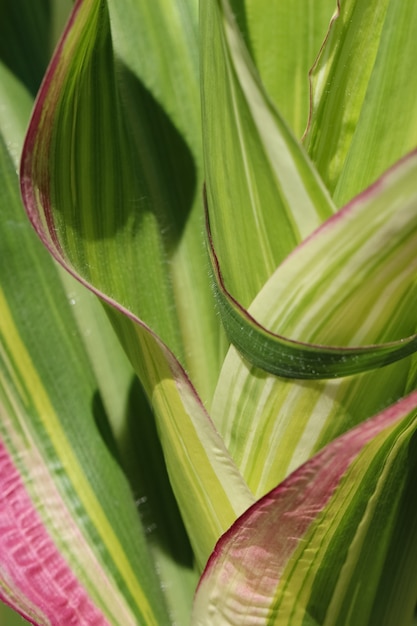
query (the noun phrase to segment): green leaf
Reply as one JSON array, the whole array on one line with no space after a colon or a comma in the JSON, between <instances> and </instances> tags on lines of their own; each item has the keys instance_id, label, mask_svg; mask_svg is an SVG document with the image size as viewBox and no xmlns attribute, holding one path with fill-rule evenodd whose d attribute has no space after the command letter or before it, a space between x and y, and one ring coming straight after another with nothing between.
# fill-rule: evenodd
<instances>
[{"instance_id":1,"label":"green leaf","mask_svg":"<svg viewBox=\"0 0 417 626\"><path fill-rule=\"evenodd\" d=\"M187 147L162 108L114 51L106 5L100 1L92 0L76 5L68 30L57 51L38 98L27 136L22 163L22 191L27 210L38 233L56 259L105 301L108 314L140 379L155 415L171 482L199 564L204 563L218 537L254 499L229 455L178 359L184 359L189 346L180 336L179 312L189 299L178 305L180 291L171 271L177 256L181 232L188 230L189 191L179 184L179 168L191 166Z\"/></svg>"},{"instance_id":2,"label":"green leaf","mask_svg":"<svg viewBox=\"0 0 417 626\"><path fill-rule=\"evenodd\" d=\"M203 138L206 184L211 230L220 266L227 288L243 307L248 306L278 265L295 247L335 210L329 197L307 156L267 96L238 30L233 14L227 0L201 3L202 104L203 116Z\"/></svg>"},{"instance_id":3,"label":"green leaf","mask_svg":"<svg viewBox=\"0 0 417 626\"><path fill-rule=\"evenodd\" d=\"M305 242L282 265L247 312L271 329L297 333L300 340L350 345L361 341L364 345L396 340L415 332L413 313L415 309L415 182L417 155L412 155L392 170L373 187L340 212ZM409 358L374 372L328 381L304 381L286 380L270 375L250 364L231 348L225 361L210 411L229 450L252 490L261 496L335 437L390 404L416 386L416 358ZM264 459L261 466L257 461L258 457Z\"/></svg>"},{"instance_id":4,"label":"green leaf","mask_svg":"<svg viewBox=\"0 0 417 626\"><path fill-rule=\"evenodd\" d=\"M104 447L102 441L95 443L97 436L102 437L106 445L128 474L146 531L145 564L149 559L148 548L159 572L156 587L164 589L164 599L157 602L168 603L171 620L187 623L189 617L190 605L196 582L189 546L168 481L158 439L153 431L153 419L143 401L134 382L134 374L101 306L95 297L65 272L56 267L47 253L43 250L27 222L19 199L17 171L24 134L32 103L30 95L9 71L0 63L0 97L2 104L0 115L0 131L7 147L1 172L4 194L2 198L3 227L2 250L9 261L1 274L1 284L8 280L12 291L18 283L18 307L15 317L23 317L32 335L44 336L51 324L48 320L48 313L41 304L42 293L35 291L41 277L46 303L52 302L61 334L70 333L69 340L78 344L77 372L85 361L82 346L87 350L89 361L86 371L79 376L75 375L69 380L71 394L77 397L79 387L85 388L85 379L94 374L94 387L91 392L92 398L84 409L78 409L76 420L91 414L92 427L95 431L92 441L97 453ZM41 344L37 343L37 350L44 355L46 364L49 357L54 369L50 370L48 384L54 384L59 371L59 382L65 392L65 369L74 365L64 357L60 360L49 336ZM9 509L15 505L12 498L8 496L4 509L10 516L10 523L14 527L18 524L16 514ZM101 488L113 494L106 469L103 473ZM131 509L133 504L132 497L123 484L127 504L120 507ZM133 533L138 524L137 514L134 514ZM18 455L23 456L28 453L23 446ZM22 246L29 258L22 260ZM136 550L136 538L128 550ZM121 524L128 523L122 514ZM90 445L86 439L81 446ZM74 525L78 521L74 513ZM7 151L13 162L12 167Z\"/></svg>"},{"instance_id":5,"label":"green leaf","mask_svg":"<svg viewBox=\"0 0 417 626\"><path fill-rule=\"evenodd\" d=\"M5 604L0 601L0 618L4 624L7 624L7 626L23 626L28 623L27 621L14 611Z\"/></svg>"},{"instance_id":6,"label":"green leaf","mask_svg":"<svg viewBox=\"0 0 417 626\"><path fill-rule=\"evenodd\" d=\"M183 624L189 621L190 606L198 578L194 566L192 552L169 481L161 448L152 413L135 374L100 303L95 296L65 271L59 268L62 282L98 385L100 399L96 404L103 405L109 421L97 419L97 426L106 444L114 450L127 477L146 533L147 543L151 551L172 620Z\"/></svg>"},{"instance_id":7,"label":"green leaf","mask_svg":"<svg viewBox=\"0 0 417 626\"><path fill-rule=\"evenodd\" d=\"M16 172L1 137L0 146L1 204L4 221L0 234L1 255L8 260L1 273L0 304L0 369L1 519L2 561L0 571L0 596L35 623L56 623L69 622L80 612L108 624L169 623L159 582L128 484L111 452L101 438L95 422L105 418L99 398L95 381L54 264L33 233L21 207Z\"/></svg>"},{"instance_id":8,"label":"green leaf","mask_svg":"<svg viewBox=\"0 0 417 626\"><path fill-rule=\"evenodd\" d=\"M133 140L130 157L133 179L141 172L141 179L132 199L126 198L132 212L144 216L149 210L158 217L157 232L151 235L159 244L164 275L171 285L171 299L165 307L156 308L149 317L142 311L145 298L150 298L148 285L156 257L148 257L150 234L142 231L131 236L130 248L143 248L145 253L136 263L145 277L143 289L135 282L132 289L140 294L140 316L156 330L155 316L174 318L177 310L175 326L180 331L181 349L167 342L185 367L204 402L208 404L212 396L227 346L221 326L214 310L211 290L207 279L208 265L204 247L204 220L201 209L201 192L203 184L199 80L198 27L198 0L154 1L151 8L132 0L121 2L108 0L118 90L127 131L124 142Z\"/></svg>"},{"instance_id":9,"label":"green leaf","mask_svg":"<svg viewBox=\"0 0 417 626\"><path fill-rule=\"evenodd\" d=\"M312 74L312 115L305 143L309 153L338 206L342 205L377 179L384 171L417 145L417 120L415 102L417 79L414 69L414 59L417 53L417 43L414 35L417 23L417 6L413 0L409 0L399 3L394 0L341 0L339 10L339 15L330 28L327 40Z\"/></svg>"},{"instance_id":10,"label":"green leaf","mask_svg":"<svg viewBox=\"0 0 417 626\"><path fill-rule=\"evenodd\" d=\"M310 104L310 89L308 75L320 49L336 4L336 0L322 0L313 4L300 0L281 0L277 3L266 0L232 0L231 4L235 17L269 97L274 103L296 136L301 136L307 126Z\"/></svg>"},{"instance_id":11,"label":"green leaf","mask_svg":"<svg viewBox=\"0 0 417 626\"><path fill-rule=\"evenodd\" d=\"M1 26L0 51L0 57L5 64L31 92L34 97L39 86L49 59L51 40L50 42L51 26L51 4L49 0L41 0L27 5L24 0L17 0L13 2L4 1L0 5L0 22Z\"/></svg>"},{"instance_id":12,"label":"green leaf","mask_svg":"<svg viewBox=\"0 0 417 626\"><path fill-rule=\"evenodd\" d=\"M415 393L333 442L247 511L219 541L202 577L196 596L193 615L193 624L268 624L341 626L353 623L357 626L411 624L415 603L417 541L415 533L417 510L413 496L416 471L415 437L417 422L417 394Z\"/></svg>"},{"instance_id":13,"label":"green leaf","mask_svg":"<svg viewBox=\"0 0 417 626\"><path fill-rule=\"evenodd\" d=\"M403 162L320 228L279 267L246 312L232 297L225 286L218 260L211 241L210 250L220 313L230 340L247 359L257 367L280 376L315 379L351 375L390 363L416 351L417 343L411 305L415 300L417 227L415 178L417 171L417 153Z\"/></svg>"}]
</instances>

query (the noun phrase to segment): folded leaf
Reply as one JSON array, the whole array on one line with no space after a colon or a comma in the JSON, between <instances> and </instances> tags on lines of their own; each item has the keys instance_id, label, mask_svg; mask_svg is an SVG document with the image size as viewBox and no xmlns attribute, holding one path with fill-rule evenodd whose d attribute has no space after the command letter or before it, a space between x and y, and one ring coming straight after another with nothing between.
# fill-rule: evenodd
<instances>
[{"instance_id":1,"label":"folded leaf","mask_svg":"<svg viewBox=\"0 0 417 626\"><path fill-rule=\"evenodd\" d=\"M240 34L231 9L227 0L201 3L201 28L203 140L207 196L212 235L221 270L228 290L244 306L248 306L278 265L295 247L304 238L336 210L309 159L267 96Z\"/></svg>"},{"instance_id":2,"label":"folded leaf","mask_svg":"<svg viewBox=\"0 0 417 626\"><path fill-rule=\"evenodd\" d=\"M249 311L251 322L255 317L272 329L290 330L304 340L317 340L321 343L370 344L395 340L415 332L414 312L417 296L415 289L415 178L417 155L412 155L389 173L375 186L344 209L303 244L284 262ZM334 438L416 388L416 356L368 373L326 381L284 379L270 375L252 365L232 347L225 361L211 408L211 413L234 459L252 490L261 496ZM264 459L261 466L256 458Z\"/></svg>"},{"instance_id":3,"label":"folded leaf","mask_svg":"<svg viewBox=\"0 0 417 626\"><path fill-rule=\"evenodd\" d=\"M106 419L93 373L90 367L55 266L32 232L21 206L16 170L0 137L1 204L4 223L0 233L1 257L8 262L2 265L0 276L0 448L1 452L0 491L1 532L0 597L36 624L61 624L85 619L104 624L169 623L160 584L128 484L115 458L102 439L96 423Z\"/></svg>"},{"instance_id":4,"label":"folded leaf","mask_svg":"<svg viewBox=\"0 0 417 626\"><path fill-rule=\"evenodd\" d=\"M185 304L176 306L170 268L175 256L178 232L187 227L187 204L177 205L184 191L174 177L175 189L169 184L169 177L181 164L181 158L173 162L176 148L189 164L188 150L167 117L136 77L130 74L113 50L106 4L99 0L85 0L76 4L70 24L49 69L35 107L23 153L21 174L23 198L30 217L40 237L58 261L105 301L112 322L139 376L156 417L169 474L198 562L203 564L218 537L254 500L178 360L184 357L187 348L180 337L177 313ZM164 156L159 150L161 138L171 142L170 168L163 170Z\"/></svg>"},{"instance_id":5,"label":"folded leaf","mask_svg":"<svg viewBox=\"0 0 417 626\"><path fill-rule=\"evenodd\" d=\"M143 2L108 0L111 33L114 51L117 88L120 93L121 107L127 128L126 143L134 139L131 154L134 179L138 174L138 163L142 172L140 185L131 201L136 214L143 215L149 210L158 216L158 238L164 272L172 286L172 302L165 308L152 311L152 317L146 317L143 305L146 299L150 299L148 279L153 276L153 260L144 255L137 261L138 275L145 275L145 288L140 293L140 316L155 329L154 316L174 318L174 310L178 311L176 322L183 346L183 364L204 402L208 403L212 396L227 346L223 331L213 307L212 295L207 278L208 268L204 245L204 220L201 209L201 192L203 180L199 81L198 26L198 0L153 1L151 11ZM149 233L135 231L127 242L132 247L149 251ZM133 291L139 287L136 274ZM178 358L182 354L170 344Z\"/></svg>"},{"instance_id":6,"label":"folded leaf","mask_svg":"<svg viewBox=\"0 0 417 626\"><path fill-rule=\"evenodd\" d=\"M204 571L195 599L193 623L239 625L268 624L341 626L353 623L358 626L411 624L415 603L417 542L415 533L417 509L413 495L416 472L415 437L417 422L417 394L414 393L333 442L247 511L219 541Z\"/></svg>"},{"instance_id":7,"label":"folded leaf","mask_svg":"<svg viewBox=\"0 0 417 626\"><path fill-rule=\"evenodd\" d=\"M417 225L415 177L417 173L417 153L405 160L365 193L329 220L283 262L265 285L246 312L227 289L209 231L209 248L216 284L216 292L220 313L230 340L247 359L257 367L277 375L295 378L326 378L350 375L385 365L417 351L417 337L414 333L415 324L410 304L415 300Z\"/></svg>"}]
</instances>

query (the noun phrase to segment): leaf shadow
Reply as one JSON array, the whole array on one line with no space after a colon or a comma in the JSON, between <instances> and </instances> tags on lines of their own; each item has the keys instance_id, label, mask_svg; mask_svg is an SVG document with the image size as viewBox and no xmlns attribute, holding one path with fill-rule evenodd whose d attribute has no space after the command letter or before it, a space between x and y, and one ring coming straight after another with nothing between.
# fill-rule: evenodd
<instances>
[{"instance_id":1,"label":"leaf shadow","mask_svg":"<svg viewBox=\"0 0 417 626\"><path fill-rule=\"evenodd\" d=\"M138 379L133 375L126 405L124 427L117 441L112 431L99 392L93 397L93 413L96 425L109 452L126 475L145 531L151 544L155 544L180 565L193 569L193 555L189 540L171 487L153 415Z\"/></svg>"},{"instance_id":2,"label":"leaf shadow","mask_svg":"<svg viewBox=\"0 0 417 626\"><path fill-rule=\"evenodd\" d=\"M141 211L151 211L157 219L162 237L168 254L174 251L181 237L194 203L197 190L197 176L195 159L183 136L159 102L130 69L116 59L115 64L115 75L120 111L119 117L123 127L122 134L129 149L131 169L132 187L136 192L135 197L129 199L129 205L134 208L135 219L133 229L139 229L141 220Z\"/></svg>"}]
</instances>

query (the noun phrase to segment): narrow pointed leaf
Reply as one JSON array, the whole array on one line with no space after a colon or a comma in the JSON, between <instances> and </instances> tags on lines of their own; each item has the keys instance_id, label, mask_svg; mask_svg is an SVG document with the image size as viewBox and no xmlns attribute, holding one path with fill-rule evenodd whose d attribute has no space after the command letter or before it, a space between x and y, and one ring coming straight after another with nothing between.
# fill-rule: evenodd
<instances>
[{"instance_id":1,"label":"narrow pointed leaf","mask_svg":"<svg viewBox=\"0 0 417 626\"><path fill-rule=\"evenodd\" d=\"M93 406L98 431L127 474L136 504L140 503L140 516L145 527L147 539L172 620L186 623L189 619L190 603L196 582L190 546L169 483L157 436L154 432L153 419L139 389L138 381L99 301L66 272L54 264L45 252L39 251L39 272L54 276L49 285L48 298L62 297L64 310L67 301L79 331L79 337L85 348L96 382ZM10 184L16 196L18 187L17 175L23 139L33 102L28 92L4 66L0 63L0 131L3 136L16 173L10 172ZM24 280L17 262L13 275L14 285L19 284L20 306L25 302L24 315L32 313L31 322L32 333L36 333L37 316L30 303L34 301L32 284L37 282L36 274L30 279L30 270L26 266ZM13 231L18 222L25 234L28 230L21 202L4 199L7 207L5 216L11 214L10 207L17 213L3 222L3 229ZM17 233L15 244L8 251L4 272L13 266L12 258L20 259L23 248ZM39 249L40 243L31 234L26 245L27 252L32 245ZM53 5L54 13L61 13L66 4L60 0L59 5ZM75 334L77 329L72 319L68 331ZM57 295L54 290L58 282L63 283ZM58 275L51 269L53 265L58 269ZM54 16L54 29L59 16ZM25 294L27 285L31 293ZM8 180L5 168L2 173Z\"/></svg>"},{"instance_id":2,"label":"narrow pointed leaf","mask_svg":"<svg viewBox=\"0 0 417 626\"><path fill-rule=\"evenodd\" d=\"M212 235L221 270L228 290L244 306L248 306L280 262L308 235L335 210L329 197L307 156L267 96L240 34L228 0L201 3L202 105L203 115L203 138L206 185Z\"/></svg>"},{"instance_id":3,"label":"narrow pointed leaf","mask_svg":"<svg viewBox=\"0 0 417 626\"><path fill-rule=\"evenodd\" d=\"M85 0L76 4L69 26L47 74L35 108L27 136L22 163L22 191L27 210L38 233L55 258L105 301L113 324L136 370L155 413L170 477L198 562L203 564L218 537L254 499L249 491L178 360L185 355L185 347L178 332L173 283L167 269L175 249L176 218L186 219L169 194L168 171L162 169L164 154L155 152L161 130L179 147L188 163L187 150L166 116L138 79L130 74L114 54L106 5L99 0ZM132 108L123 109L124 95L135 94L136 118ZM165 225L171 232L165 239ZM139 124L133 133L131 124ZM168 208L174 221L170 224ZM155 174L162 171L162 180Z\"/></svg>"},{"instance_id":4,"label":"narrow pointed leaf","mask_svg":"<svg viewBox=\"0 0 417 626\"><path fill-rule=\"evenodd\" d=\"M1 267L0 308L0 375L1 535L0 597L36 624L58 624L85 620L103 624L169 623L159 582L128 484L117 462L101 437L95 422L105 419L97 387L55 266L34 235L21 206L16 172L1 136L0 145L1 206L4 223L0 233L1 258L8 260Z\"/></svg>"},{"instance_id":5,"label":"narrow pointed leaf","mask_svg":"<svg viewBox=\"0 0 417 626\"><path fill-rule=\"evenodd\" d=\"M377 179L384 171L417 145L417 120L415 102L417 79L414 69L414 59L417 53L415 33L417 22L417 6L413 0L409 0L399 3L394 0L358 0L340 0L338 18L333 23L312 75L312 116L305 142L309 153L338 206L342 205Z\"/></svg>"},{"instance_id":6,"label":"narrow pointed leaf","mask_svg":"<svg viewBox=\"0 0 417 626\"><path fill-rule=\"evenodd\" d=\"M416 351L417 343L410 303L415 297L417 223L415 178L417 171L417 153L401 163L362 196L346 207L319 229L280 266L253 302L249 310L245 311L227 290L209 232L209 247L215 278L219 309L230 340L252 364L273 374L293 378L309 378L314 379L346 376L391 363Z\"/></svg>"},{"instance_id":7,"label":"narrow pointed leaf","mask_svg":"<svg viewBox=\"0 0 417 626\"><path fill-rule=\"evenodd\" d=\"M310 105L310 91L308 74L322 45L332 15L336 5L336 0L321 0L315 3L306 2L302 0L282 0L278 3L267 0L232 0L231 5L240 29L268 94L297 137L301 137L307 125Z\"/></svg>"},{"instance_id":8,"label":"narrow pointed leaf","mask_svg":"<svg viewBox=\"0 0 417 626\"><path fill-rule=\"evenodd\" d=\"M380 182L348 206L319 230L287 259L277 271L278 281L267 286L249 313L273 328L271 316L278 315L276 325L288 323L287 329L300 332L301 339L350 344L360 341L364 344L396 340L415 332L416 327L413 313L416 305L415 278L415 225L415 172L417 157L412 155L382 178ZM233 457L252 490L261 496L333 439L361 421L369 417L415 388L416 380L415 356L367 373L333 380L303 380L285 379L268 374L243 359L235 348L231 348L225 361L211 409L212 415ZM285 276L285 266L296 271ZM296 270L298 254L304 260ZM338 260L344 259L341 267L336 267ZM256 462L257 457L263 459L262 465Z\"/></svg>"},{"instance_id":9,"label":"narrow pointed leaf","mask_svg":"<svg viewBox=\"0 0 417 626\"><path fill-rule=\"evenodd\" d=\"M128 138L132 143L133 177L137 176L137 163L142 171L140 187L131 201L138 214L143 215L150 209L158 217L160 253L164 271L172 285L171 301L166 309L159 309L148 319L142 310L149 282L140 293L140 315L154 327L154 315L174 317L174 310L178 311L176 322L183 348L183 364L201 397L208 404L211 399L227 345L221 325L213 307L212 294L207 278L208 267L204 246L204 220L201 209L201 192L203 180L199 82L198 26L198 0L153 1L151 11L145 4L130 0L122 3L117 0L108 0L112 41L114 50L116 73ZM149 231L146 238L135 232L132 247L149 249ZM145 276L146 259L140 257L140 265ZM134 281L133 290L138 291L139 285ZM175 350L176 357L182 354Z\"/></svg>"},{"instance_id":10,"label":"narrow pointed leaf","mask_svg":"<svg viewBox=\"0 0 417 626\"><path fill-rule=\"evenodd\" d=\"M359 626L411 624L415 603L417 541L415 534L417 515L413 491L416 473L415 436L417 421L417 397L415 393L333 442L247 511L219 541L202 577L195 599L193 623L200 625L212 623L234 625L268 624L341 626L354 623Z\"/></svg>"}]
</instances>

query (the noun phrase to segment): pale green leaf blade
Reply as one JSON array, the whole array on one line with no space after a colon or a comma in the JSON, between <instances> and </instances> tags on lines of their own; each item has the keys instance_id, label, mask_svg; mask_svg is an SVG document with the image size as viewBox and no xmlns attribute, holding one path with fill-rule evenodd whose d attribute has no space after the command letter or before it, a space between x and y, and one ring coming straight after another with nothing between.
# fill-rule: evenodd
<instances>
[{"instance_id":1,"label":"pale green leaf blade","mask_svg":"<svg viewBox=\"0 0 417 626\"><path fill-rule=\"evenodd\" d=\"M113 331L101 323L101 338L92 339L92 319L96 327L105 319L99 305L89 300L89 309L86 316L84 296L82 292L75 294L74 281L65 280L67 294L62 291L58 275L50 259L40 247L26 222L19 197L17 171L25 129L33 101L26 88L14 77L9 69L0 62L0 129L2 154L0 175L2 182L1 208L3 219L1 243L2 257L6 261L2 267L2 287L9 291L10 301L16 301L15 316L32 335L45 334L41 329L51 327L51 323L47 321L48 314L42 312L42 295L48 303L54 302L57 323L70 320L67 330L74 337L71 341L77 345L74 354L78 360L85 361L81 345L81 339L91 344L109 346ZM36 88L33 80L37 81L44 70L52 39L48 36L52 18L58 24L53 7L53 15L45 9L45 3L19 11L18 3L2 4L3 18L0 25L6 36L1 38L1 55L5 61L12 61L11 66L23 78L29 78L29 86ZM110 420L119 422L119 428L125 401L125 394L121 385L131 378L130 370L118 367L126 360L118 347L111 354L113 366L118 368L118 388L111 403L104 401ZM2 563L11 565L11 557L17 549L27 554L26 562L12 565L12 575L20 576L22 564L25 570L38 564L31 561L29 556L33 550L28 536L19 548L15 539L15 545L2 551ZM99 388L91 387L91 392L98 401L94 401L95 417L102 422L105 418L98 390L110 394L115 380L114 374L109 378L102 369L96 372ZM17 529L19 523L18 514L12 510L17 504L6 488L6 499L2 506L3 515L9 516L11 526ZM60 372L63 376L66 365L71 368L71 359L64 357L60 360L55 353L52 363L54 369L49 375L48 386L57 384L54 380ZM120 506L121 522L125 522L125 512L126 506L131 519L132 499L120 475L117 491L120 496L120 489L125 492L127 502ZM39 491L39 484L44 478L41 462L30 468L31 477L28 481L34 485L32 492ZM33 419L30 415L20 415L21 423L11 423L3 412L2 444L5 430L16 427L17 433L25 426L26 418ZM66 294L73 310L77 299L77 312L84 314L79 337L74 322L69 314L69 307L66 303ZM83 543L74 539L72 565L76 573L79 550L85 551L88 539ZM54 525L61 524L57 516L71 514L61 502L54 514L49 519ZM61 540L76 528L77 520L76 503L78 494L73 497L73 519ZM11 58L7 47L11 35L14 43L20 45L19 56ZM42 340L36 342L36 351L48 353L53 332L42 345ZM1 612L3 623L23 623L24 619ZM76 376L68 381L72 394L80 401ZM95 384L88 366L83 375L81 388L86 388L86 376L89 381L88 385ZM67 609L63 598L59 611L54 612L53 618L64 619ZM99 489L112 493L108 476L99 484ZM23 459L29 453L24 441L21 448L13 452ZM15 404L18 404L22 386L17 389L9 389L9 396L17 394ZM57 600L49 584L48 599L52 607ZM48 289L43 286L44 292L36 290L36 286L44 280L48 282ZM104 448L96 430L91 443L97 440L100 448ZM22 597L14 605L22 610L25 603ZM72 401L66 412L70 415L77 403ZM49 447L49 440L42 439L43 451ZM31 50L30 42L37 40L35 54ZM5 470L3 478L9 482L12 478ZM108 607L118 601L113 596L108 603ZM78 409L78 420L84 418L82 410ZM36 506L42 510L46 502L38 502ZM140 544L135 537L133 553ZM83 413L90 414L89 402ZM33 19L33 11L38 12L39 19ZM109 463L108 473L113 476L113 469ZM32 606L31 616L35 616L36 608ZM36 461L36 454L31 453L32 462ZM13 432L6 440L10 440L17 434ZM60 461L55 460L53 464L59 468ZM39 473L37 486L33 478ZM65 9L65 4L61 2L59 10ZM39 41L39 35L43 28L45 32ZM22 248L28 257L22 259ZM120 592L115 584L115 597ZM133 519L134 527L138 525L137 519ZM68 570L67 578L74 575ZM149 560L151 572L154 565ZM36 393L41 393L41 389L36 389ZM1 315L5 316L4 306ZM148 551L145 546L145 559ZM81 428L81 433L85 432L85 428ZM161 600L157 592L159 605ZM36 541L40 540L39 532ZM52 507L51 494L49 500ZM35 587L33 578L31 585ZM101 576L102 582L106 575ZM2 379L4 384L4 369ZM58 303L59 295L62 300Z\"/></svg>"},{"instance_id":2,"label":"pale green leaf blade","mask_svg":"<svg viewBox=\"0 0 417 626\"><path fill-rule=\"evenodd\" d=\"M156 335L139 320L133 320L134 324L126 323L126 318L109 308L109 314L125 349L139 376L155 414L170 479L199 567L203 566L220 534L254 501L253 497L196 393L178 362Z\"/></svg>"},{"instance_id":3,"label":"pale green leaf blade","mask_svg":"<svg viewBox=\"0 0 417 626\"><path fill-rule=\"evenodd\" d=\"M144 194L152 194L147 204L158 216L162 234L161 243L164 268L172 285L172 303L168 312L173 317L173 307L178 311L177 324L180 331L184 354L182 362L204 402L208 403L211 399L227 345L222 329L213 307L212 295L207 277L208 269L204 238L204 220L201 209L201 193L203 181L199 76L198 25L198 0L156 0L149 5L131 0L122 3L117 0L109 0L108 4L117 78L128 135L133 136L134 177L137 173L136 163L140 163L144 178L133 201L142 214L147 208ZM141 293L141 302L146 295ZM144 245L141 241L135 247Z\"/></svg>"},{"instance_id":4,"label":"pale green leaf blade","mask_svg":"<svg viewBox=\"0 0 417 626\"><path fill-rule=\"evenodd\" d=\"M0 142L1 205L4 222L0 234L1 257L8 260L1 268L0 309L0 385L1 499L2 533L1 596L35 623L58 624L81 613L104 624L128 624L169 623L154 565L129 487L116 459L114 448L108 449L100 434L97 423L106 420L97 387L55 266L32 232L22 208L15 169L1 137ZM79 597L79 605L70 600Z\"/></svg>"},{"instance_id":5,"label":"pale green leaf blade","mask_svg":"<svg viewBox=\"0 0 417 626\"><path fill-rule=\"evenodd\" d=\"M214 623L241 626L245 624L300 626L311 625L337 626L378 624L382 626L411 625L416 599L417 566L416 507L413 487L416 475L415 437L417 422L417 394L415 393L334 441L247 511L219 541L202 577L195 599L193 623L200 625Z\"/></svg>"},{"instance_id":6,"label":"pale green leaf blade","mask_svg":"<svg viewBox=\"0 0 417 626\"><path fill-rule=\"evenodd\" d=\"M201 3L202 101L206 188L214 243L227 287L235 298L244 306L248 306L275 268L297 244L315 229L322 221L333 213L334 208L313 166L266 94L241 37L228 0Z\"/></svg>"},{"instance_id":7,"label":"pale green leaf blade","mask_svg":"<svg viewBox=\"0 0 417 626\"><path fill-rule=\"evenodd\" d=\"M169 480L153 415L136 375L101 305L95 296L60 267L60 277L97 381L101 401L108 417L111 434L105 421L97 424L104 440L116 447L121 466L128 479L146 533L147 543L153 557L171 619L180 623L188 623L191 603L197 581L193 555Z\"/></svg>"},{"instance_id":8,"label":"pale green leaf blade","mask_svg":"<svg viewBox=\"0 0 417 626\"><path fill-rule=\"evenodd\" d=\"M174 213L177 208L170 194L169 170L164 169L164 138L184 156L184 144L164 113L137 79L123 69L113 51L106 4L91 0L76 6L68 30L55 56L39 96L28 132L22 163L22 190L27 210L38 233L55 258L114 309L108 308L111 319L144 387L148 399L155 413L170 477L199 565L203 564L218 537L254 499L230 457L179 361L186 351L178 330L178 315L169 268L170 254L175 255L176 218L183 219L182 227L187 227L187 215ZM122 116L123 97L131 88L137 97L134 133L128 126L133 118ZM141 144L135 134L139 127L143 133Z\"/></svg>"},{"instance_id":9,"label":"pale green leaf blade","mask_svg":"<svg viewBox=\"0 0 417 626\"><path fill-rule=\"evenodd\" d=\"M416 195L415 188L417 156L413 155L394 168L373 187L340 212L305 242L282 264L248 312L273 330L290 331L303 341L313 340L323 344L377 344L412 336L416 328L414 313L416 301L415 278ZM260 496L336 436L400 397L408 390L414 389L416 378L414 357L376 371L332 381L297 382L269 375L252 366L231 347L225 362L211 409L213 417L232 455L252 490ZM256 463L255 458L263 458L263 464Z\"/></svg>"},{"instance_id":10,"label":"pale green leaf blade","mask_svg":"<svg viewBox=\"0 0 417 626\"><path fill-rule=\"evenodd\" d=\"M405 160L365 193L329 220L281 264L257 296L247 312L236 302L226 288L209 231L209 245L220 313L230 340L247 359L257 367L277 375L293 378L325 378L347 376L385 365L416 352L417 346L411 305L415 299L417 224L415 176L417 171L417 154Z\"/></svg>"},{"instance_id":11,"label":"pale green leaf blade","mask_svg":"<svg viewBox=\"0 0 417 626\"><path fill-rule=\"evenodd\" d=\"M301 0L281 0L277 3L266 0L232 0L231 5L246 43L268 94L297 137L301 137L306 128L310 106L310 90L308 74L318 54L327 31L330 19L336 7L336 0L321 0L317 2Z\"/></svg>"},{"instance_id":12,"label":"pale green leaf blade","mask_svg":"<svg viewBox=\"0 0 417 626\"><path fill-rule=\"evenodd\" d=\"M60 291L62 297L67 299L95 377L97 388L94 398L94 414L97 419L97 427L105 442L116 455L129 480L136 504L140 505L141 518L147 531L147 541L155 561L161 586L173 620L186 623L189 619L190 605L196 582L190 547L169 482L150 410L140 391L137 379L97 298L83 287L66 272L57 266L59 277L65 292ZM33 103L29 94L22 84L0 63L0 130L17 172L26 126ZM59 6L53 5L53 23L55 29L59 28L65 4L60 0ZM52 260L43 252L41 265L49 275ZM23 209L18 201L10 205L16 207L17 216L23 220ZM21 257L21 245L17 243L10 254ZM51 282L51 297L54 298L54 288L58 277ZM12 175L12 184L17 190L17 177ZM25 287L20 284L16 273L15 278L21 292ZM6 229L13 228L14 220L7 223ZM40 247L32 235L31 245ZM35 328L36 309L31 324ZM27 314L31 313L31 307L27 305ZM36 21L30 25L36 29ZM75 326L70 332L77 333ZM146 454L140 452L145 447Z\"/></svg>"},{"instance_id":13,"label":"pale green leaf blade","mask_svg":"<svg viewBox=\"0 0 417 626\"><path fill-rule=\"evenodd\" d=\"M306 147L338 206L342 205L378 178L384 171L417 145L417 121L415 99L417 80L414 63L417 52L415 33L417 22L417 6L413 0L398 3L394 0L372 1L342 0L339 15L332 25L326 42L312 74L312 115L306 141Z\"/></svg>"}]
</instances>

